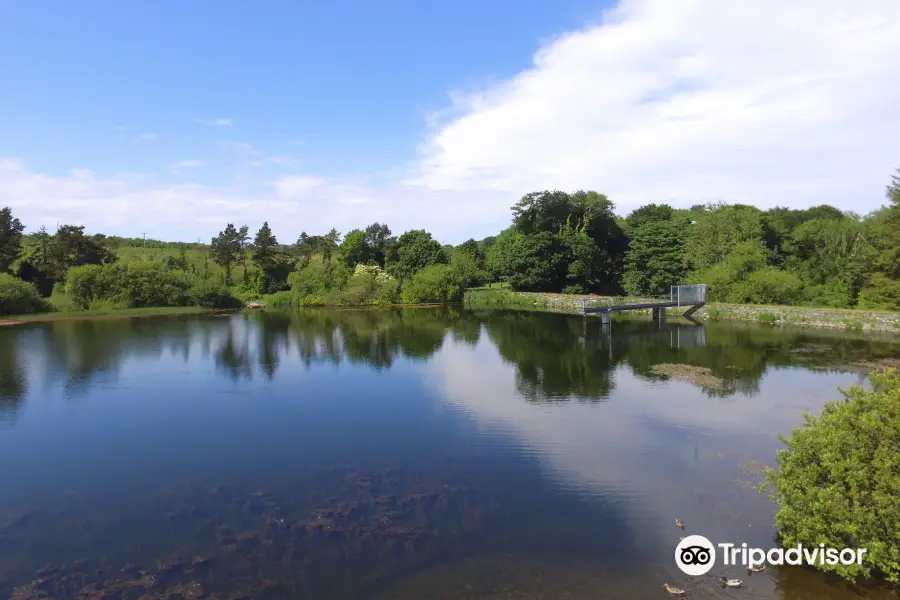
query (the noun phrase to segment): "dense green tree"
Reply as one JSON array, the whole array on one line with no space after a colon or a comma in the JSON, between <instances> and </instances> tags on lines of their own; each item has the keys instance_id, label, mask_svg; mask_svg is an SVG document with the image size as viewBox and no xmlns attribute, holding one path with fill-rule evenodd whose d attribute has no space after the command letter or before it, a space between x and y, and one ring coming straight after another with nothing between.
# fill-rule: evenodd
<instances>
[{"instance_id":1,"label":"dense green tree","mask_svg":"<svg viewBox=\"0 0 900 600\"><path fill-rule=\"evenodd\" d=\"M651 222L666 222L672 220L675 214L675 210L671 206L664 204L648 204L632 211L625 219L625 226L629 235L645 224Z\"/></svg>"},{"instance_id":2,"label":"dense green tree","mask_svg":"<svg viewBox=\"0 0 900 600\"><path fill-rule=\"evenodd\" d=\"M300 235L294 246L294 250L299 260L298 268L304 268L310 263L312 255L315 249L314 244L310 236L304 231Z\"/></svg>"},{"instance_id":3,"label":"dense green tree","mask_svg":"<svg viewBox=\"0 0 900 600\"><path fill-rule=\"evenodd\" d=\"M272 268L277 260L278 248L278 243L267 222L264 222L261 228L256 234L251 247L252 255L252 259L255 265L262 270L266 271Z\"/></svg>"},{"instance_id":4,"label":"dense green tree","mask_svg":"<svg viewBox=\"0 0 900 600\"><path fill-rule=\"evenodd\" d=\"M816 218L803 222L791 231L783 247L786 252L785 267L801 278L810 288L810 298L818 304L837 307L846 307L854 305L865 278L865 241L863 225L858 219L843 216L839 219L829 218Z\"/></svg>"},{"instance_id":5,"label":"dense green tree","mask_svg":"<svg viewBox=\"0 0 900 600\"><path fill-rule=\"evenodd\" d=\"M390 228L386 224L374 223L365 229L366 236L366 244L371 254L370 259L377 265L384 267L389 256L392 252L396 241L392 236Z\"/></svg>"},{"instance_id":6,"label":"dense green tree","mask_svg":"<svg viewBox=\"0 0 900 600\"><path fill-rule=\"evenodd\" d=\"M224 268L226 272L226 283L231 282L231 275L233 266L240 259L242 252L242 246L241 235L232 223L228 223L225 229L212 239L211 244L211 252L214 262Z\"/></svg>"},{"instance_id":7,"label":"dense green tree","mask_svg":"<svg viewBox=\"0 0 900 600\"><path fill-rule=\"evenodd\" d=\"M743 205L713 205L705 211L697 214L685 240L685 255L688 267L694 270L702 270L710 268L720 262L739 244L743 242L763 241L762 213L755 207Z\"/></svg>"},{"instance_id":8,"label":"dense green tree","mask_svg":"<svg viewBox=\"0 0 900 600\"><path fill-rule=\"evenodd\" d=\"M339 232L333 227L328 233L318 239L318 246L323 258L326 263L330 263L334 252L339 246L341 237Z\"/></svg>"},{"instance_id":9,"label":"dense green tree","mask_svg":"<svg viewBox=\"0 0 900 600\"><path fill-rule=\"evenodd\" d=\"M9 272L11 266L18 259L22 252L22 233L24 230L24 226L19 219L13 216L10 206L0 209L0 273L4 273Z\"/></svg>"},{"instance_id":10,"label":"dense green tree","mask_svg":"<svg viewBox=\"0 0 900 600\"><path fill-rule=\"evenodd\" d=\"M373 249L369 245L367 235L365 231L359 229L355 229L350 231L345 235L340 247L341 255L347 267L352 269L358 264L368 264L372 262L378 263L374 260Z\"/></svg>"},{"instance_id":11,"label":"dense green tree","mask_svg":"<svg viewBox=\"0 0 900 600\"><path fill-rule=\"evenodd\" d=\"M240 248L239 255L244 272L244 277L247 277L248 272L247 269L247 255L246 251L248 243L250 239L248 226L245 225L240 227L237 233L237 240Z\"/></svg>"},{"instance_id":12,"label":"dense green tree","mask_svg":"<svg viewBox=\"0 0 900 600\"><path fill-rule=\"evenodd\" d=\"M567 266L566 262L567 250L557 235L547 232L543 232L525 235L514 228L510 228L501 233L490 250L486 259L487 268L511 285L513 289L527 291L559 291L565 286Z\"/></svg>"},{"instance_id":13,"label":"dense green tree","mask_svg":"<svg viewBox=\"0 0 900 600\"><path fill-rule=\"evenodd\" d=\"M898 169L897 174L892 176L891 184L886 187L886 196L892 204L885 209L882 223L875 243L879 253L879 258L876 265L889 279L900 280L900 169Z\"/></svg>"},{"instance_id":14,"label":"dense green tree","mask_svg":"<svg viewBox=\"0 0 900 600\"><path fill-rule=\"evenodd\" d=\"M388 270L396 277L402 280L410 278L417 272L430 265L437 264L444 264L448 262L442 247L438 241L434 240L431 233L420 229L407 231L398 237L396 245L396 260L388 265Z\"/></svg>"},{"instance_id":15,"label":"dense green tree","mask_svg":"<svg viewBox=\"0 0 900 600\"><path fill-rule=\"evenodd\" d=\"M548 245L548 238L544 236L528 245L531 250L542 248L552 251L560 248L566 276L555 281L556 287L544 291L556 291L614 293L618 292L627 239L613 212L613 205L606 196L592 191L580 191L570 194L559 191L544 191L525 195L512 209L514 226L517 232L526 238L538 234L550 234L558 238L554 244ZM553 264L552 271L558 267L553 262L557 259L554 255L546 257L531 257L544 267ZM532 285L528 280L536 281L544 278L527 276L521 279L523 285ZM508 279L510 262L504 269Z\"/></svg>"},{"instance_id":16,"label":"dense green tree","mask_svg":"<svg viewBox=\"0 0 900 600\"><path fill-rule=\"evenodd\" d=\"M84 226L62 225L53 236L51 249L52 259L58 267L64 270L73 266L78 266L88 264L108 264L116 261L116 256L104 244L104 236L100 235L88 236L84 235Z\"/></svg>"},{"instance_id":17,"label":"dense green tree","mask_svg":"<svg viewBox=\"0 0 900 600\"><path fill-rule=\"evenodd\" d=\"M456 250L462 253L470 256L473 261L477 260L479 252L479 245L477 241L473 239L469 239L456 247Z\"/></svg>"},{"instance_id":18,"label":"dense green tree","mask_svg":"<svg viewBox=\"0 0 900 600\"><path fill-rule=\"evenodd\" d=\"M690 222L688 217L671 219L673 213L669 211L669 219L645 219L630 227L630 236L629 249L626 256L624 274L624 288L632 296L667 294L671 286L681 283L687 275L684 253L684 241L688 233Z\"/></svg>"},{"instance_id":19,"label":"dense green tree","mask_svg":"<svg viewBox=\"0 0 900 600\"><path fill-rule=\"evenodd\" d=\"M496 236L489 236L478 242L479 250L478 256L476 260L476 266L480 269L485 269L485 261L487 253L496 241Z\"/></svg>"}]
</instances>

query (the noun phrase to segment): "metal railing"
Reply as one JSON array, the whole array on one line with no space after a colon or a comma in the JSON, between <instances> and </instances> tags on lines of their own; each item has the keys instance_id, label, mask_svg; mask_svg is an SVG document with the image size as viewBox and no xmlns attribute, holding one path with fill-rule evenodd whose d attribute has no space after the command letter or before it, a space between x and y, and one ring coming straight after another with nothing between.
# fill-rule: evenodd
<instances>
[{"instance_id":1,"label":"metal railing","mask_svg":"<svg viewBox=\"0 0 900 600\"><path fill-rule=\"evenodd\" d=\"M672 285L670 291L670 302L676 302L678 306L704 304L706 301L706 284L686 284L684 285Z\"/></svg>"}]
</instances>

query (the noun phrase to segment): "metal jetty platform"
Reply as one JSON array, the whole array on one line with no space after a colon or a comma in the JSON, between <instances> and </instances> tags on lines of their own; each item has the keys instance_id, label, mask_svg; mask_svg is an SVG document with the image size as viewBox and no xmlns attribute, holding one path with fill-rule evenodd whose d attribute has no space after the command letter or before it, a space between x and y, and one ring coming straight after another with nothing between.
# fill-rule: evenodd
<instances>
[{"instance_id":1,"label":"metal jetty platform","mask_svg":"<svg viewBox=\"0 0 900 600\"><path fill-rule=\"evenodd\" d=\"M701 284L671 285L669 296L661 296L659 301L616 304L601 303L604 301L597 301L589 304L588 300L581 300L581 305L577 311L582 315L600 313L602 324L609 324L611 312L638 310L650 310L654 320L664 321L667 308L687 306L688 308L682 316L689 318L706 303L706 284Z\"/></svg>"}]
</instances>

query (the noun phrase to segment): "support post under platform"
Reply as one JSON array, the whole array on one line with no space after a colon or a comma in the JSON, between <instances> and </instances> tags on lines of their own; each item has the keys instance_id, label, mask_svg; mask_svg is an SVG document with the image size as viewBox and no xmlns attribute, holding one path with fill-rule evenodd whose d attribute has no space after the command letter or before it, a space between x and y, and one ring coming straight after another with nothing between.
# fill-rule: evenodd
<instances>
[{"instance_id":1,"label":"support post under platform","mask_svg":"<svg viewBox=\"0 0 900 600\"><path fill-rule=\"evenodd\" d=\"M610 312L608 311L603 311L601 314L601 325L609 325L610 323Z\"/></svg>"}]
</instances>

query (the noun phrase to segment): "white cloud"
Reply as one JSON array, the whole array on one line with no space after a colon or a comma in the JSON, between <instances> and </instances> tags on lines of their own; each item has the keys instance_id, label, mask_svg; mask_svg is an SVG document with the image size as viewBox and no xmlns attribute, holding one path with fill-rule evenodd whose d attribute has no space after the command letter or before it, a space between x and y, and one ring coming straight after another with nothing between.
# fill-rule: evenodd
<instances>
[{"instance_id":1,"label":"white cloud","mask_svg":"<svg viewBox=\"0 0 900 600\"><path fill-rule=\"evenodd\" d=\"M312 189L323 186L326 182L324 179L307 175L290 175L279 178L270 185L275 188L277 195L283 198L291 198L302 194Z\"/></svg>"},{"instance_id":2,"label":"white cloud","mask_svg":"<svg viewBox=\"0 0 900 600\"><path fill-rule=\"evenodd\" d=\"M206 120L202 119L195 119L195 122L201 125L212 127L220 127L231 126L233 123L231 119L221 118L219 119Z\"/></svg>"},{"instance_id":3,"label":"white cloud","mask_svg":"<svg viewBox=\"0 0 900 600\"><path fill-rule=\"evenodd\" d=\"M151 133L147 132L149 133L144 133L138 136L139 141L154 141L156 138L155 134Z\"/></svg>"},{"instance_id":4,"label":"white cloud","mask_svg":"<svg viewBox=\"0 0 900 600\"><path fill-rule=\"evenodd\" d=\"M535 189L594 189L609 194L623 213L645 202L668 201L684 206L712 198L768 206L777 204L799 206L829 202L844 208L873 209L883 203L883 186L900 159L900 112L900 14L900 4L894 0L809 0L789 2L762 0L741 5L715 0L625 0L601 25L563 36L536 53L533 67L505 83L455 99L453 118L443 123L426 143L421 165L411 181L435 190L503 190L513 197Z\"/></svg>"}]
</instances>

